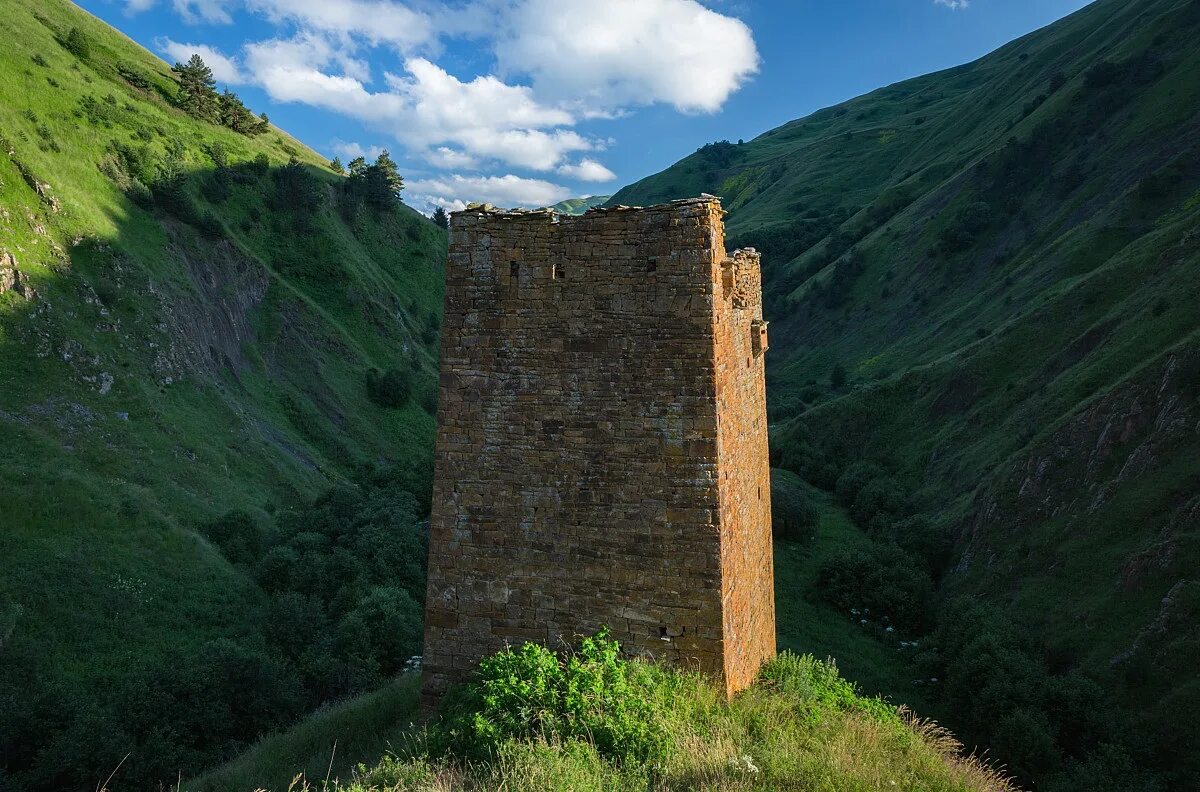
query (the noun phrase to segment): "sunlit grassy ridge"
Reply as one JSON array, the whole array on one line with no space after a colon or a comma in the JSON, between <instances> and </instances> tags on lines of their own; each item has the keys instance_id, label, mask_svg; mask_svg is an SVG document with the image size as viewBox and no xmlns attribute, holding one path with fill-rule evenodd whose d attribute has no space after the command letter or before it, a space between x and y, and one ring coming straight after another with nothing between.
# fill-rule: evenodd
<instances>
[{"instance_id":1,"label":"sunlit grassy ridge","mask_svg":"<svg viewBox=\"0 0 1200 792\"><path fill-rule=\"evenodd\" d=\"M11 0L0 17L0 252L14 259L22 288L0 295L0 780L34 788L91 789L129 752L127 783L148 783L232 754L243 742L293 719L315 695L287 681L329 670L299 670L266 649L265 626L277 618L279 596L264 584L253 553L234 558L230 544L203 526L231 509L243 510L269 547L281 539L272 516L310 501L334 484L352 486L383 466L395 487L418 493L415 507L347 507L359 522L418 518L427 507L435 363L446 238L431 222L399 203L382 211L345 202L343 181L319 156L276 128L253 138L191 117L175 107L177 89L167 65L106 25L62 0ZM173 714L175 731L154 727L189 695L175 685L183 678L211 693L209 710ZM387 399L368 391L371 370L396 372ZM301 544L314 562L341 538ZM281 682L270 700L256 701L267 677ZM193 719L210 716L218 726L199 728ZM346 591L343 607L368 594Z\"/></svg>"}]
</instances>

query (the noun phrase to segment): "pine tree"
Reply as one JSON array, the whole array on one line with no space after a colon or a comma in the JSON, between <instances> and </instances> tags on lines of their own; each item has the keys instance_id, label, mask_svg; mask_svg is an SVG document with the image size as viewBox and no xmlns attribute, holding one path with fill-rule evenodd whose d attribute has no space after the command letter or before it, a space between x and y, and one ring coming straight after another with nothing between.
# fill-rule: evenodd
<instances>
[{"instance_id":1,"label":"pine tree","mask_svg":"<svg viewBox=\"0 0 1200 792\"><path fill-rule=\"evenodd\" d=\"M219 99L215 89L216 85L212 70L204 62L198 54L193 54L186 64L176 63L172 69L178 76L180 84L179 106L191 116L211 121L219 120Z\"/></svg>"},{"instance_id":2,"label":"pine tree","mask_svg":"<svg viewBox=\"0 0 1200 792\"><path fill-rule=\"evenodd\" d=\"M336 156L330 161L329 165L330 169L336 173L344 175L345 171L344 167L339 157Z\"/></svg>"},{"instance_id":3,"label":"pine tree","mask_svg":"<svg viewBox=\"0 0 1200 792\"><path fill-rule=\"evenodd\" d=\"M364 157L360 156L351 160L348 166L350 177L356 179L365 177L365 172L368 166Z\"/></svg>"},{"instance_id":4,"label":"pine tree","mask_svg":"<svg viewBox=\"0 0 1200 792\"><path fill-rule=\"evenodd\" d=\"M395 194L400 192L403 188L403 180L398 171L398 167L387 150L383 150L378 157L373 167L379 170L391 193Z\"/></svg>"},{"instance_id":5,"label":"pine tree","mask_svg":"<svg viewBox=\"0 0 1200 792\"><path fill-rule=\"evenodd\" d=\"M439 206L434 211L431 219L439 227L443 229L448 229L449 223L449 218L443 207Z\"/></svg>"}]
</instances>

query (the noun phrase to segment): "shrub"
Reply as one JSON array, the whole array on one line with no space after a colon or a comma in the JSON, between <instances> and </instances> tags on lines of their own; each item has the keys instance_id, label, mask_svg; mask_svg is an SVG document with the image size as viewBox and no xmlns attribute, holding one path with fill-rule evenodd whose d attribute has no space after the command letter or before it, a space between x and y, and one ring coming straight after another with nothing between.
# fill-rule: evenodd
<instances>
[{"instance_id":1,"label":"shrub","mask_svg":"<svg viewBox=\"0 0 1200 792\"><path fill-rule=\"evenodd\" d=\"M407 405L412 393L412 375L410 370L406 368L393 368L381 373L378 369L372 369L368 371L366 384L368 396L375 404L388 409L399 409Z\"/></svg>"},{"instance_id":2,"label":"shrub","mask_svg":"<svg viewBox=\"0 0 1200 792\"><path fill-rule=\"evenodd\" d=\"M218 547L226 558L235 563L248 564L256 561L261 556L265 537L263 529L252 516L244 512L235 510L202 525L200 530L212 543Z\"/></svg>"},{"instance_id":3,"label":"shrub","mask_svg":"<svg viewBox=\"0 0 1200 792\"><path fill-rule=\"evenodd\" d=\"M90 54L91 41L79 28L72 28L66 35L61 42L62 46L74 55L81 60L86 60Z\"/></svg>"},{"instance_id":4,"label":"shrub","mask_svg":"<svg viewBox=\"0 0 1200 792\"><path fill-rule=\"evenodd\" d=\"M802 484L792 476L783 471L771 470L771 512L773 533L775 537L792 540L807 541L812 539L819 521L818 513Z\"/></svg>"},{"instance_id":5,"label":"shrub","mask_svg":"<svg viewBox=\"0 0 1200 792\"><path fill-rule=\"evenodd\" d=\"M311 213L319 208L325 198L325 191L323 183L309 172L306 166L293 158L287 165L275 172L275 184L274 205L276 209L294 211L301 214Z\"/></svg>"},{"instance_id":6,"label":"shrub","mask_svg":"<svg viewBox=\"0 0 1200 792\"><path fill-rule=\"evenodd\" d=\"M872 479L862 487L854 498L851 508L851 516L859 526L869 529L878 524L885 524L901 514L906 509L907 494L893 478L886 476L882 476Z\"/></svg>"},{"instance_id":7,"label":"shrub","mask_svg":"<svg viewBox=\"0 0 1200 792\"><path fill-rule=\"evenodd\" d=\"M895 546L873 544L867 549L839 553L828 559L820 570L814 585L818 595L841 610L868 609L872 620L886 620L891 624L912 634L922 634L928 625L932 600L932 581L919 562Z\"/></svg>"},{"instance_id":8,"label":"shrub","mask_svg":"<svg viewBox=\"0 0 1200 792\"><path fill-rule=\"evenodd\" d=\"M431 734L431 747L438 752L453 752L462 757L482 759L494 757L502 744L511 739L544 738L551 741L591 741L601 754L624 760L652 761L663 757L668 747L667 735L643 690L635 683L629 665L619 656L620 646L605 630L582 640L578 651L560 656L540 645L527 643L517 649L507 649L482 661L472 681L446 698L442 722Z\"/></svg>"},{"instance_id":9,"label":"shrub","mask_svg":"<svg viewBox=\"0 0 1200 792\"><path fill-rule=\"evenodd\" d=\"M838 498L844 505L852 505L860 492L869 482L883 476L883 471L876 465L869 462L861 461L849 465L836 480L835 491Z\"/></svg>"},{"instance_id":10,"label":"shrub","mask_svg":"<svg viewBox=\"0 0 1200 792\"><path fill-rule=\"evenodd\" d=\"M267 153L259 153L251 162L252 171L260 178L264 176L268 173L270 166L270 161Z\"/></svg>"}]
</instances>

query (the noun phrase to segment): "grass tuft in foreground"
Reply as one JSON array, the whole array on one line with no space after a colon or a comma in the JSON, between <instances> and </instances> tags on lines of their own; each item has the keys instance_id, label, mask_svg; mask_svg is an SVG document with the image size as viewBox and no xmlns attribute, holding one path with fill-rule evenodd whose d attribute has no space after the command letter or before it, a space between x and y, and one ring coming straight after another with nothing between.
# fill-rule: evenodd
<instances>
[{"instance_id":1,"label":"grass tuft in foreground","mask_svg":"<svg viewBox=\"0 0 1200 792\"><path fill-rule=\"evenodd\" d=\"M831 663L786 653L769 662L755 685L728 703L719 689L701 675L619 657L617 644L602 634L584 640L578 651L561 656L530 643L484 660L474 681L446 700L437 718L373 767L359 765L349 781L292 782L291 790L335 790L339 792L380 792L462 790L778 790L1012 790L1008 781L978 761L961 754L959 744L946 732L878 699L860 695Z\"/></svg>"}]
</instances>

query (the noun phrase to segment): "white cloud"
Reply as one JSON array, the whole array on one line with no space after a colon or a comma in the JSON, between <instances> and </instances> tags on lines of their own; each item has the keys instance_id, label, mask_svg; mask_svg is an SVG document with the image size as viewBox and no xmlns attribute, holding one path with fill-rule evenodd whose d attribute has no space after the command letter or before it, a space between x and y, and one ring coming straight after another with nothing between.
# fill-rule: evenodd
<instances>
[{"instance_id":1,"label":"white cloud","mask_svg":"<svg viewBox=\"0 0 1200 792\"><path fill-rule=\"evenodd\" d=\"M231 0L174 0L173 4L176 10L185 21L193 24L201 22L227 24L232 23L232 18L227 8ZM149 7L149 3L143 3L144 7Z\"/></svg>"},{"instance_id":2,"label":"white cloud","mask_svg":"<svg viewBox=\"0 0 1200 792\"><path fill-rule=\"evenodd\" d=\"M273 23L293 22L307 29L336 34L358 36L373 44L388 43L406 52L435 40L436 32L433 20L426 14L391 0L245 0L248 8L263 15Z\"/></svg>"},{"instance_id":3,"label":"white cloud","mask_svg":"<svg viewBox=\"0 0 1200 792\"><path fill-rule=\"evenodd\" d=\"M524 0L499 13L498 33L494 46L502 74L528 74L535 92L545 100L576 101L592 112L611 111L622 107L666 103L686 112L714 112L758 69L759 57L750 29L740 20L714 12L694 0Z\"/></svg>"},{"instance_id":4,"label":"white cloud","mask_svg":"<svg viewBox=\"0 0 1200 792\"><path fill-rule=\"evenodd\" d=\"M232 8L241 8L282 28L278 37L244 45L241 62L212 48L163 40L159 48L180 60L198 51L222 81L258 84L274 101L302 103L354 118L391 133L413 153L424 155L432 166L461 173L494 162L534 171L553 172L578 181L611 181L616 175L594 157L607 144L573 129L580 121L620 118L639 105L669 104L684 112L714 112L758 69L759 57L750 29L738 19L712 10L696 0L460 0L452 4L435 0L171 0L177 11L190 21L230 22ZM455 38L476 39L495 55L494 72L461 78L431 60L444 40ZM372 85L371 47L390 46L402 55L399 73L384 73L384 85ZM125 0L130 11L145 9L156 0ZM963 5L966 0L937 0Z\"/></svg>"},{"instance_id":5,"label":"white cloud","mask_svg":"<svg viewBox=\"0 0 1200 792\"><path fill-rule=\"evenodd\" d=\"M446 208L463 208L467 203L476 202L490 203L504 207L539 207L552 205L571 196L571 191L562 186L542 180L519 177L515 175L471 177L456 174L446 177L406 181L406 194L434 205Z\"/></svg>"},{"instance_id":6,"label":"white cloud","mask_svg":"<svg viewBox=\"0 0 1200 792\"><path fill-rule=\"evenodd\" d=\"M556 172L561 175L583 181L594 182L605 182L616 179L616 174L599 162L590 158L585 158L578 163L562 165L557 168Z\"/></svg>"},{"instance_id":7,"label":"white cloud","mask_svg":"<svg viewBox=\"0 0 1200 792\"><path fill-rule=\"evenodd\" d=\"M236 60L207 45L176 42L169 38L163 37L155 39L155 44L161 52L168 56L169 60L175 62L187 62L193 54L198 54L211 69L216 80L223 83L240 84L246 81Z\"/></svg>"},{"instance_id":8,"label":"white cloud","mask_svg":"<svg viewBox=\"0 0 1200 792\"><path fill-rule=\"evenodd\" d=\"M934 0L935 5L941 5L953 10L958 10L968 8L970 4L969 0Z\"/></svg>"},{"instance_id":9,"label":"white cloud","mask_svg":"<svg viewBox=\"0 0 1200 792\"><path fill-rule=\"evenodd\" d=\"M127 14L132 15L147 10L155 5L158 0L126 0L125 5L125 10Z\"/></svg>"},{"instance_id":10,"label":"white cloud","mask_svg":"<svg viewBox=\"0 0 1200 792\"><path fill-rule=\"evenodd\" d=\"M460 151L443 146L425 153L424 158L429 164L435 167L450 170L476 170L481 166L478 159Z\"/></svg>"},{"instance_id":11,"label":"white cloud","mask_svg":"<svg viewBox=\"0 0 1200 792\"><path fill-rule=\"evenodd\" d=\"M534 170L552 170L571 152L590 150L591 143L572 130L560 128L574 123L573 117L564 110L539 104L528 87L508 85L490 75L463 82L424 58L406 59L404 75L386 74L389 91L371 92L355 77L324 71L338 58L335 50L322 36L303 33L292 39L257 42L246 46L246 71L278 102L300 102L338 112L390 128L398 139L417 151L437 147L473 158L487 158Z\"/></svg>"},{"instance_id":12,"label":"white cloud","mask_svg":"<svg viewBox=\"0 0 1200 792\"><path fill-rule=\"evenodd\" d=\"M347 163L356 158L361 157L373 162L382 153L383 148L379 146L364 146L356 142L349 142L336 139L329 144L332 151Z\"/></svg>"}]
</instances>

